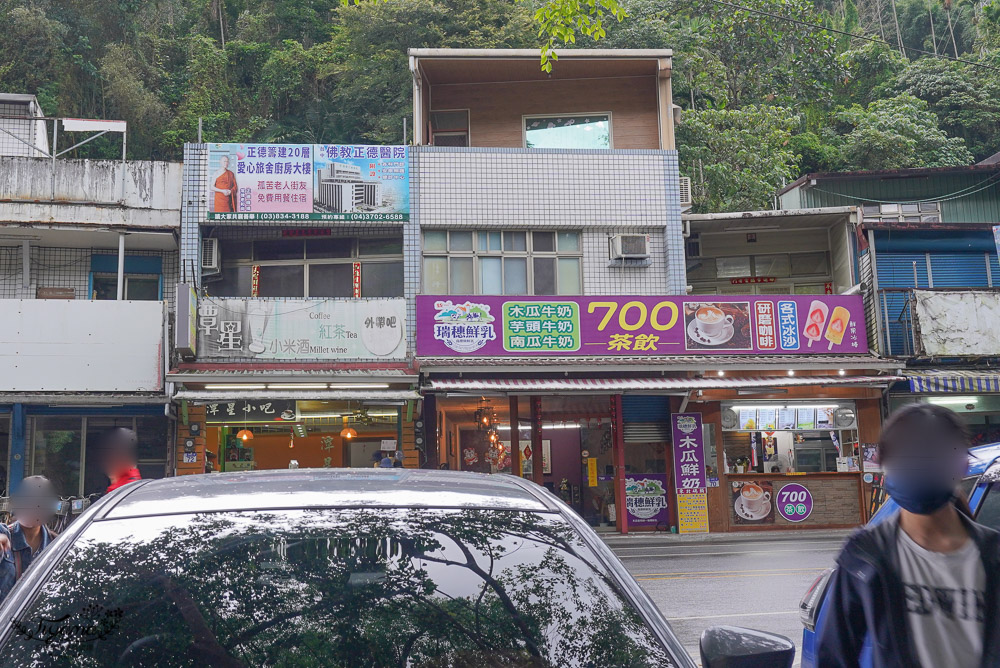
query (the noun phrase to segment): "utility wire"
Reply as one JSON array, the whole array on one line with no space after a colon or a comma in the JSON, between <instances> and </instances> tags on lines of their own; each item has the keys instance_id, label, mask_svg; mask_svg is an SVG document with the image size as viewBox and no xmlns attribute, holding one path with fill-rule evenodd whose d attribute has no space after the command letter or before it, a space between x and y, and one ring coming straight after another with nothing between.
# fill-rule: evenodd
<instances>
[{"instance_id":1,"label":"utility wire","mask_svg":"<svg viewBox=\"0 0 1000 668\"><path fill-rule=\"evenodd\" d=\"M812 189L849 200L864 203L893 204L902 204L926 202L944 202L967 197L996 185L995 181L1000 177L1000 172L982 181L957 191L934 197L926 197L914 200L882 200L843 194L817 187Z\"/></svg>"},{"instance_id":2,"label":"utility wire","mask_svg":"<svg viewBox=\"0 0 1000 668\"><path fill-rule=\"evenodd\" d=\"M867 41L887 44L884 39L853 33L780 15L731 3L724 0L709 0L713 3L739 10L757 14L780 20L791 22L804 27L813 28ZM990 70L999 73L1000 69L989 65L943 54L938 54L911 47L904 47L908 50L937 58L942 58Z\"/></svg>"}]
</instances>

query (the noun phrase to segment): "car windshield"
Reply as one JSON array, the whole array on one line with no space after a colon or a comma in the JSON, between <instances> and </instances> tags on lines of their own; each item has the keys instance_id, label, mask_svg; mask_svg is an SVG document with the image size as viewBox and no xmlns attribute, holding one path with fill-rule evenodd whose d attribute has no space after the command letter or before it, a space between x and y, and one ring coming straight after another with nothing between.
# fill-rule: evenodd
<instances>
[{"instance_id":1,"label":"car windshield","mask_svg":"<svg viewBox=\"0 0 1000 668\"><path fill-rule=\"evenodd\" d=\"M571 526L556 514L494 510L314 509L289 511L251 511L106 520L90 525L43 585L37 598L18 619L3 651L0 665L237 666L673 666L666 650Z\"/></svg>"}]
</instances>

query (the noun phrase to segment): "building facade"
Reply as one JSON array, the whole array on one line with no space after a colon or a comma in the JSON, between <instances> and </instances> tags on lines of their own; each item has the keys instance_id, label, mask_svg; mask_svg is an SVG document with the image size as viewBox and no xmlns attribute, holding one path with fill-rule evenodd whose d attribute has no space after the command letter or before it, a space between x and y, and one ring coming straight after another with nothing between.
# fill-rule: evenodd
<instances>
[{"instance_id":1,"label":"building facade","mask_svg":"<svg viewBox=\"0 0 1000 668\"><path fill-rule=\"evenodd\" d=\"M139 467L144 477L161 477L173 472L173 428L164 376L169 360L170 315L175 299L178 261L177 238L180 204L181 165L159 162L52 159L45 129L58 122L64 147L87 136L87 122L106 128L110 122L48 119L30 113L31 120L2 119L0 129L14 124L6 137L14 148L0 158L0 300L4 369L0 384L0 478L6 494L13 491L26 475L48 475L63 496L80 496L103 491L108 484L94 451L101 433L118 425L135 429L139 438ZM0 104L22 103L25 110L37 109L37 103L18 95Z\"/></svg>"}]
</instances>

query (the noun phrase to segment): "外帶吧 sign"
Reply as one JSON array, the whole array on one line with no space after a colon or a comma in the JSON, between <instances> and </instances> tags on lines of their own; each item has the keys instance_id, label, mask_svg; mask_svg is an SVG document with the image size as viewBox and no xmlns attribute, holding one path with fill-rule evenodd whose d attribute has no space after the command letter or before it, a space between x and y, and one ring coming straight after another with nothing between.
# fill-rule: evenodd
<instances>
[{"instance_id":1,"label":"\u5916\u5e36\u5427 sign","mask_svg":"<svg viewBox=\"0 0 1000 668\"><path fill-rule=\"evenodd\" d=\"M636 356L730 354L782 355L795 354L843 354L868 352L862 297L858 296L674 297L622 296L514 298L495 296L417 296L417 354L424 357L597 356Z\"/></svg>"},{"instance_id":2,"label":"\u5916\u5e36\u5427 sign","mask_svg":"<svg viewBox=\"0 0 1000 668\"><path fill-rule=\"evenodd\" d=\"M216 221L283 221L306 220L341 221L405 221L409 219L409 169L408 146L217 143L209 145L207 194L209 219Z\"/></svg>"},{"instance_id":3,"label":"\u5916\u5e36\u5427 sign","mask_svg":"<svg viewBox=\"0 0 1000 668\"><path fill-rule=\"evenodd\" d=\"M406 317L405 299L351 300L321 299L291 299L201 298L198 303L198 357L294 360L327 359L403 359L406 353L405 321Z\"/></svg>"}]
</instances>

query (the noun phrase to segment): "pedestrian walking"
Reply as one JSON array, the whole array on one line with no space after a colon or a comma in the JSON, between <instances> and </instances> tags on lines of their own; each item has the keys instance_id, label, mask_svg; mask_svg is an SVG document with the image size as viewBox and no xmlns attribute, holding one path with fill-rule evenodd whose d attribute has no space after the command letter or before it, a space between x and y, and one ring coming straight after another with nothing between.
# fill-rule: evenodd
<instances>
[{"instance_id":1,"label":"pedestrian walking","mask_svg":"<svg viewBox=\"0 0 1000 668\"><path fill-rule=\"evenodd\" d=\"M8 525L0 524L0 601L5 599L15 584L38 556L57 535L44 525L53 518L59 498L54 486L45 476L31 476L24 479L11 499L14 522Z\"/></svg>"},{"instance_id":2,"label":"pedestrian walking","mask_svg":"<svg viewBox=\"0 0 1000 668\"><path fill-rule=\"evenodd\" d=\"M960 417L951 410L931 404L914 404L895 412L885 424L878 448L885 473L886 492L901 507L897 517L854 533L840 553L817 633L818 666L840 668L868 665L878 668L980 668L1000 666L1000 534L969 519L967 505L955 489L967 472L969 435Z\"/></svg>"}]
</instances>

